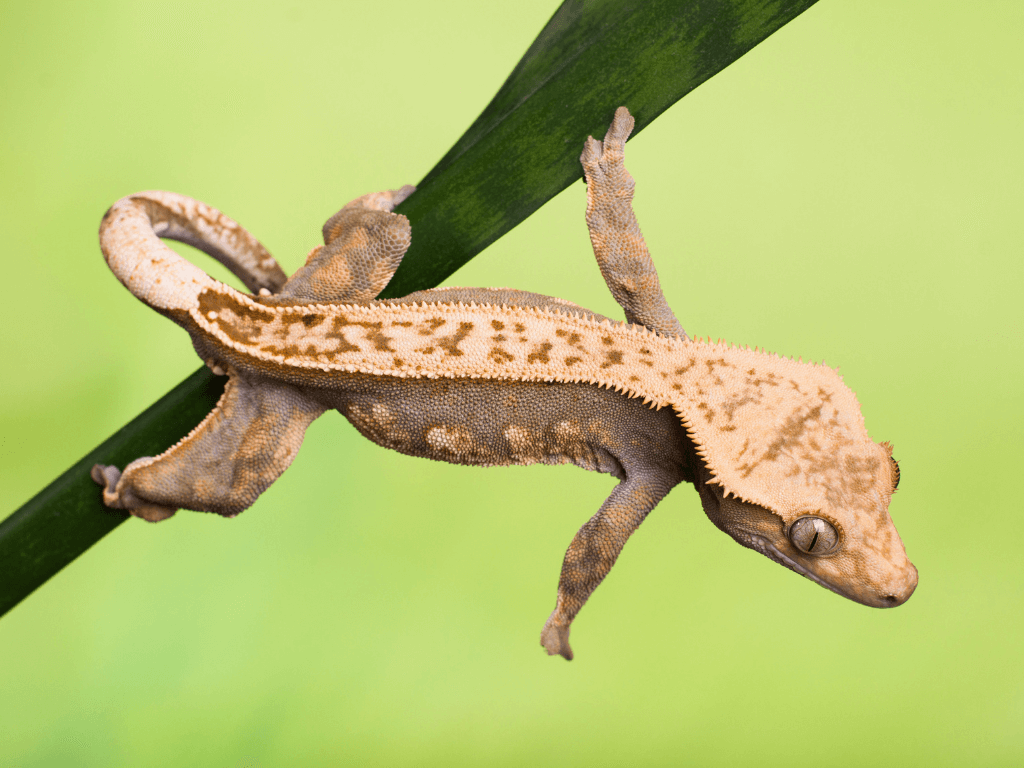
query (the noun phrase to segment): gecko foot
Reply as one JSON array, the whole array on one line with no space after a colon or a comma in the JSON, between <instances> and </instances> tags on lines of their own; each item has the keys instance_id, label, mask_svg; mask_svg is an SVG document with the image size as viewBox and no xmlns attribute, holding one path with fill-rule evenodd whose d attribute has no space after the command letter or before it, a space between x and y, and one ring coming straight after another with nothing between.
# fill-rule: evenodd
<instances>
[{"instance_id":1,"label":"gecko foot","mask_svg":"<svg viewBox=\"0 0 1024 768\"><path fill-rule=\"evenodd\" d=\"M90 475L94 482L103 486L103 501L107 507L115 509L126 509L130 514L150 522L158 522L173 516L177 510L169 507L144 502L136 498L129 491L128 498L123 498L117 490L117 485L123 473L115 466L97 464L92 467Z\"/></svg>"},{"instance_id":2,"label":"gecko foot","mask_svg":"<svg viewBox=\"0 0 1024 768\"><path fill-rule=\"evenodd\" d=\"M350 210L355 208L390 212L413 193L417 188L413 185L406 185L396 190L388 190L367 194L355 199L344 206L342 210Z\"/></svg>"},{"instance_id":3,"label":"gecko foot","mask_svg":"<svg viewBox=\"0 0 1024 768\"><path fill-rule=\"evenodd\" d=\"M541 635L541 644L546 650L549 655L559 655L569 661L573 660L573 653L568 641L570 626L556 624L552 615L543 627Z\"/></svg>"},{"instance_id":4,"label":"gecko foot","mask_svg":"<svg viewBox=\"0 0 1024 768\"><path fill-rule=\"evenodd\" d=\"M590 137L586 140L580 159L584 169L588 186L594 181L607 177L613 182L617 180L620 174L626 173L623 164L625 142L633 130L635 122L626 107L619 106L602 142ZM628 186L632 191L632 179L628 178Z\"/></svg>"}]
</instances>

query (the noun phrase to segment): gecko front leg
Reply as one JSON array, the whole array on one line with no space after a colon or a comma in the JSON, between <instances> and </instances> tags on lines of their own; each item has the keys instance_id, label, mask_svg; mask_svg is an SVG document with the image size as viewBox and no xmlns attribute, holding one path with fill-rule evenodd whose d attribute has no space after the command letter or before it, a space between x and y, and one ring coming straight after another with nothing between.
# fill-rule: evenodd
<instances>
[{"instance_id":1,"label":"gecko front leg","mask_svg":"<svg viewBox=\"0 0 1024 768\"><path fill-rule=\"evenodd\" d=\"M574 658L568 640L571 623L593 592L610 571L626 542L650 512L671 489L683 479L680 474L667 468L646 468L630 473L613 491L597 513L577 533L566 552L560 576L556 607L544 626L541 635L541 643L550 655L559 655L568 660Z\"/></svg>"},{"instance_id":2,"label":"gecko front leg","mask_svg":"<svg viewBox=\"0 0 1024 768\"><path fill-rule=\"evenodd\" d=\"M588 136L581 158L587 185L586 219L595 256L610 291L624 310L627 320L661 334L687 338L663 295L658 278L631 205L635 183L623 164L625 143L635 123L627 108L619 107L602 143ZM657 504L683 477L679 466L661 465L642 455L623 467L627 477L618 485L595 516L575 536L565 556L560 577L556 607L542 630L541 643L550 655L558 654L571 661L572 653L568 640L571 622L613 566L627 540Z\"/></svg>"}]
</instances>

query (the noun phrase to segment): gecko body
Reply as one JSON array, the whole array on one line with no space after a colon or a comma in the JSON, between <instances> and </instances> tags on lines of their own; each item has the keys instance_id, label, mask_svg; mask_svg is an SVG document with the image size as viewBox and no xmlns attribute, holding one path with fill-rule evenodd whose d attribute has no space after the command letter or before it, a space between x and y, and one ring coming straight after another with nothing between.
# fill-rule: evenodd
<instances>
[{"instance_id":1,"label":"gecko body","mask_svg":"<svg viewBox=\"0 0 1024 768\"><path fill-rule=\"evenodd\" d=\"M852 600L883 608L908 600L918 580L887 510L899 475L889 444L875 444L867 434L856 398L833 369L743 348L690 340L668 307L631 207L633 182L623 164L624 145L634 121L621 107L603 142L588 139L582 158L588 189L587 222L599 267L628 321L615 322L564 300L509 289L457 288L426 290L392 301L376 301L411 241L408 221L390 210L414 188L365 195L340 210L324 227L325 244L312 250L305 266L288 279L261 245L234 221L190 198L163 192L140 193L115 203L101 224L101 245L109 266L133 294L186 329L200 358L230 378L221 401L203 424L161 456L136 460L124 469L97 465L92 472L108 505L156 522L182 507L233 516L246 508L289 466L312 419L335 408L372 442L407 454L473 466L567 462L621 479L601 510L577 533L564 559L555 609L541 633L548 653L572 658L568 637L571 621L614 563L629 536L663 497L681 481L695 484L709 519L739 542ZM214 280L163 245L158 236L188 241L227 264L256 295L247 295Z\"/></svg>"}]
</instances>

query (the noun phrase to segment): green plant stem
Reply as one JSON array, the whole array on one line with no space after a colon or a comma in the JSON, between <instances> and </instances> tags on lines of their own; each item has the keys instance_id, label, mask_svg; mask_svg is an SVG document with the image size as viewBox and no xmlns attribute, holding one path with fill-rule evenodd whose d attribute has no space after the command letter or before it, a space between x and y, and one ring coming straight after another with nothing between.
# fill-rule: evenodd
<instances>
[{"instance_id":1,"label":"green plant stem","mask_svg":"<svg viewBox=\"0 0 1024 768\"><path fill-rule=\"evenodd\" d=\"M382 297L394 297L435 286L581 176L578 157L586 135L602 136L617 106L627 105L637 121L634 136L670 105L735 60L813 4L817 0L648 0L631 4L615 0L566 0L541 32L487 108L398 209L410 218L414 242ZM122 466L140 456L159 454L190 431L212 409L223 388L223 381L201 368L64 473L0 524L0 616L129 517L105 507L88 471L95 462Z\"/></svg>"}]
</instances>

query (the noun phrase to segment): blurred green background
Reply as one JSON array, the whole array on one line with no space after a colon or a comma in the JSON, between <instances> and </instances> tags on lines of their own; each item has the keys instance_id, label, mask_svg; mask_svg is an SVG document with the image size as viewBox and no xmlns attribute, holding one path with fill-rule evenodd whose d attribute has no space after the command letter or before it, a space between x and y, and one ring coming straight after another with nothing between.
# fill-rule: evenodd
<instances>
[{"instance_id":1,"label":"blurred green background","mask_svg":"<svg viewBox=\"0 0 1024 768\"><path fill-rule=\"evenodd\" d=\"M240 519L185 513L160 526L129 521L0 621L0 766L549 765L1011 765L1024 761L1024 574L1018 550L1024 531L1020 498L1024 169L1024 5L1014 2L821 2L669 110L628 146L627 162L638 183L636 208L670 300L688 331L837 365L859 397L873 438L893 440L904 478L890 510L922 578L911 602L891 612L857 606L736 545L705 520L693 489L680 486L650 517L573 627L574 662L547 657L538 644L566 546L615 481L567 467L464 469L405 457L368 444L336 413L315 422L293 467ZM0 6L0 229L4 237L0 494L5 515L199 365L183 332L133 299L104 267L95 238L100 216L114 200L140 189L169 189L201 198L245 224L292 272L319 238L322 221L355 195L419 180L478 115L558 5L554 2L270 3L5 3ZM455 275L448 284L510 286L556 295L620 318L594 264L583 218L584 186L577 183Z\"/></svg>"}]
</instances>

